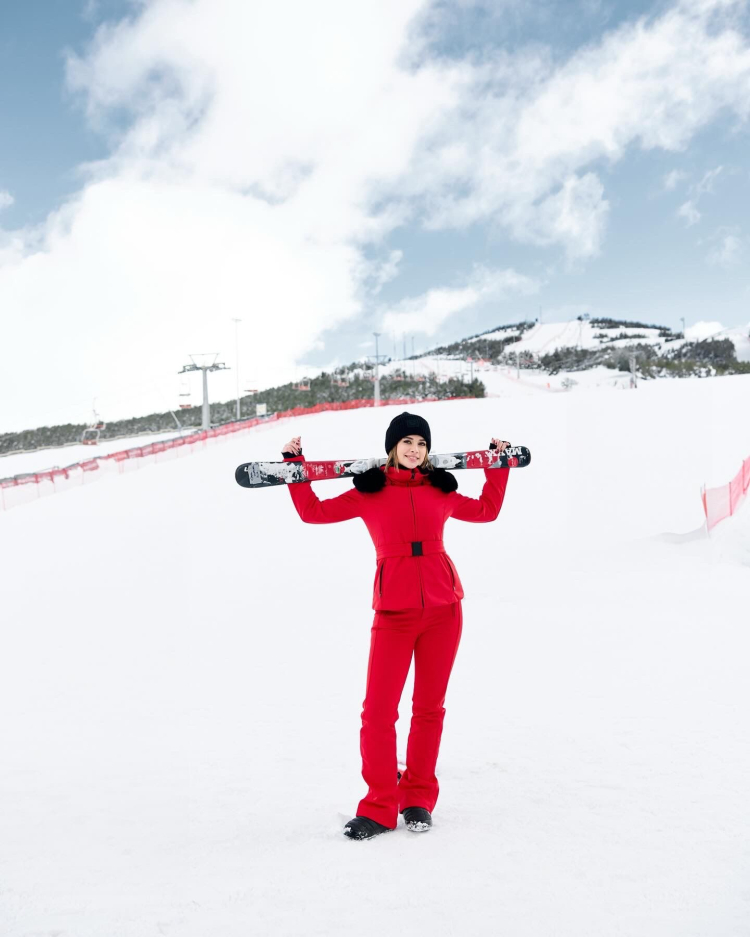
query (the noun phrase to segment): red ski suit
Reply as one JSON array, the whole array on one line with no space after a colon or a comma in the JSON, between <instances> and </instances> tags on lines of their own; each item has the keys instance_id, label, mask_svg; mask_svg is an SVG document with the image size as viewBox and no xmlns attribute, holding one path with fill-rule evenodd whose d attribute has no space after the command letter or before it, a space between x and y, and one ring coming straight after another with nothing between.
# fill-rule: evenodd
<instances>
[{"instance_id":1,"label":"red ski suit","mask_svg":"<svg viewBox=\"0 0 750 937\"><path fill-rule=\"evenodd\" d=\"M374 618L360 740L363 763L363 777L369 789L356 812L394 829L399 811L418 805L432 811L439 793L435 771L445 711L444 704L448 682L461 634L462 617L460 600L464 595L458 572L443 547L443 526L449 517L471 522L495 521L502 506L508 479L508 469L485 470L486 481L479 500L435 488L418 470L387 468L385 486L378 492L351 491L321 502L308 483L289 485L289 491L301 519L308 523L335 523L359 517L365 522L378 554L373 593ZM404 775L398 783L395 724L398 717L398 706L413 654L415 661L413 708ZM286 461L303 461L302 456Z\"/></svg>"}]
</instances>

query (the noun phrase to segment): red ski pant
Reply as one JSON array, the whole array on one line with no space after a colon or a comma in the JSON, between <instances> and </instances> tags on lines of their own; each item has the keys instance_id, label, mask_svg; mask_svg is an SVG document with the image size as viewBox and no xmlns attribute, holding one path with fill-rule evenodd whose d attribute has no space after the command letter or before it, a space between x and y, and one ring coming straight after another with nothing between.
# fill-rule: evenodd
<instances>
[{"instance_id":1,"label":"red ski pant","mask_svg":"<svg viewBox=\"0 0 750 937\"><path fill-rule=\"evenodd\" d=\"M411 806L421 806L432 812L437 800L439 787L435 772L445 712L444 703L449 678L459 644L462 627L462 610L460 602L431 608L376 613L372 628L366 694L363 706L360 740L363 765L362 773L369 790L358 806L356 815L368 817L390 828L396 828L398 813ZM398 707L413 655L415 662L415 672L412 715L406 758L407 768L399 782L397 777L396 722L398 718Z\"/></svg>"}]
</instances>

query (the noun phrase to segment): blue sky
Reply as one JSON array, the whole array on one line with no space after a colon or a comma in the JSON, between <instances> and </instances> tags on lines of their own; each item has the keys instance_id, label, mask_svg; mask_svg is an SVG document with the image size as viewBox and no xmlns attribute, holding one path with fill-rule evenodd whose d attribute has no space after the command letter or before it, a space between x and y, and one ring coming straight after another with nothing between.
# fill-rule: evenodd
<instances>
[{"instance_id":1,"label":"blue sky","mask_svg":"<svg viewBox=\"0 0 750 937\"><path fill-rule=\"evenodd\" d=\"M562 320L585 312L680 326L680 318L739 326L750 323L748 108L750 81L749 5L741 0L680 0L676 3L522 3L517 0L412 0L291 2L281 11L237 0L33 1L0 9L0 305L12 345L34 353L38 370L5 371L18 403L0 415L0 430L86 417L95 396L111 417L176 405L177 372L191 353L215 351L235 366L233 317L240 317L240 382L264 385L300 376L306 366L332 366L371 352L371 331L384 332L384 351L392 352L394 334L421 349L522 318ZM232 397L236 374L216 378L214 397Z\"/></svg>"},{"instance_id":2,"label":"blue sky","mask_svg":"<svg viewBox=\"0 0 750 937\"><path fill-rule=\"evenodd\" d=\"M124 15L132 6L122 0L104 0L95 7L78 0L25 0L0 6L0 187L13 193L16 202L3 212L4 227L40 222L81 184L77 169L80 163L107 156L107 142L87 124L83 110L65 87L65 53L67 49L84 47L103 17Z\"/></svg>"}]
</instances>

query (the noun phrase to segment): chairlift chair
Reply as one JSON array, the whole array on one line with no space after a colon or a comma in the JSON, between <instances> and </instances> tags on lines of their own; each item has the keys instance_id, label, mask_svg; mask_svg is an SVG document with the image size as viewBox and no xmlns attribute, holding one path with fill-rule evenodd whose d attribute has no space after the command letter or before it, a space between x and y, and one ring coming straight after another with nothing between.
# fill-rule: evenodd
<instances>
[{"instance_id":1,"label":"chairlift chair","mask_svg":"<svg viewBox=\"0 0 750 937\"><path fill-rule=\"evenodd\" d=\"M106 424L102 421L96 418L83 430L80 442L84 445L97 445L99 442L101 431L106 428Z\"/></svg>"},{"instance_id":2,"label":"chairlift chair","mask_svg":"<svg viewBox=\"0 0 750 937\"><path fill-rule=\"evenodd\" d=\"M191 398L191 391L187 379L184 379L180 385L181 389L178 394L179 397L184 398ZM179 402L179 409L192 409L193 405L189 402Z\"/></svg>"}]
</instances>

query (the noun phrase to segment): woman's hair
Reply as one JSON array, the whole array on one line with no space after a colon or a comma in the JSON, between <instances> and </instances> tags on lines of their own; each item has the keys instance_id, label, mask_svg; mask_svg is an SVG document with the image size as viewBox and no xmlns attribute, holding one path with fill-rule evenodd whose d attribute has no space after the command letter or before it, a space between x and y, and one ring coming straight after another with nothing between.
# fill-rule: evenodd
<instances>
[{"instance_id":1,"label":"woman's hair","mask_svg":"<svg viewBox=\"0 0 750 937\"><path fill-rule=\"evenodd\" d=\"M399 466L397 455L397 451L398 443L388 453L387 461L385 466L386 470L391 467L396 468ZM424 459L418 467L421 469L428 471L432 471L434 467L429 460L429 455L426 451Z\"/></svg>"}]
</instances>

